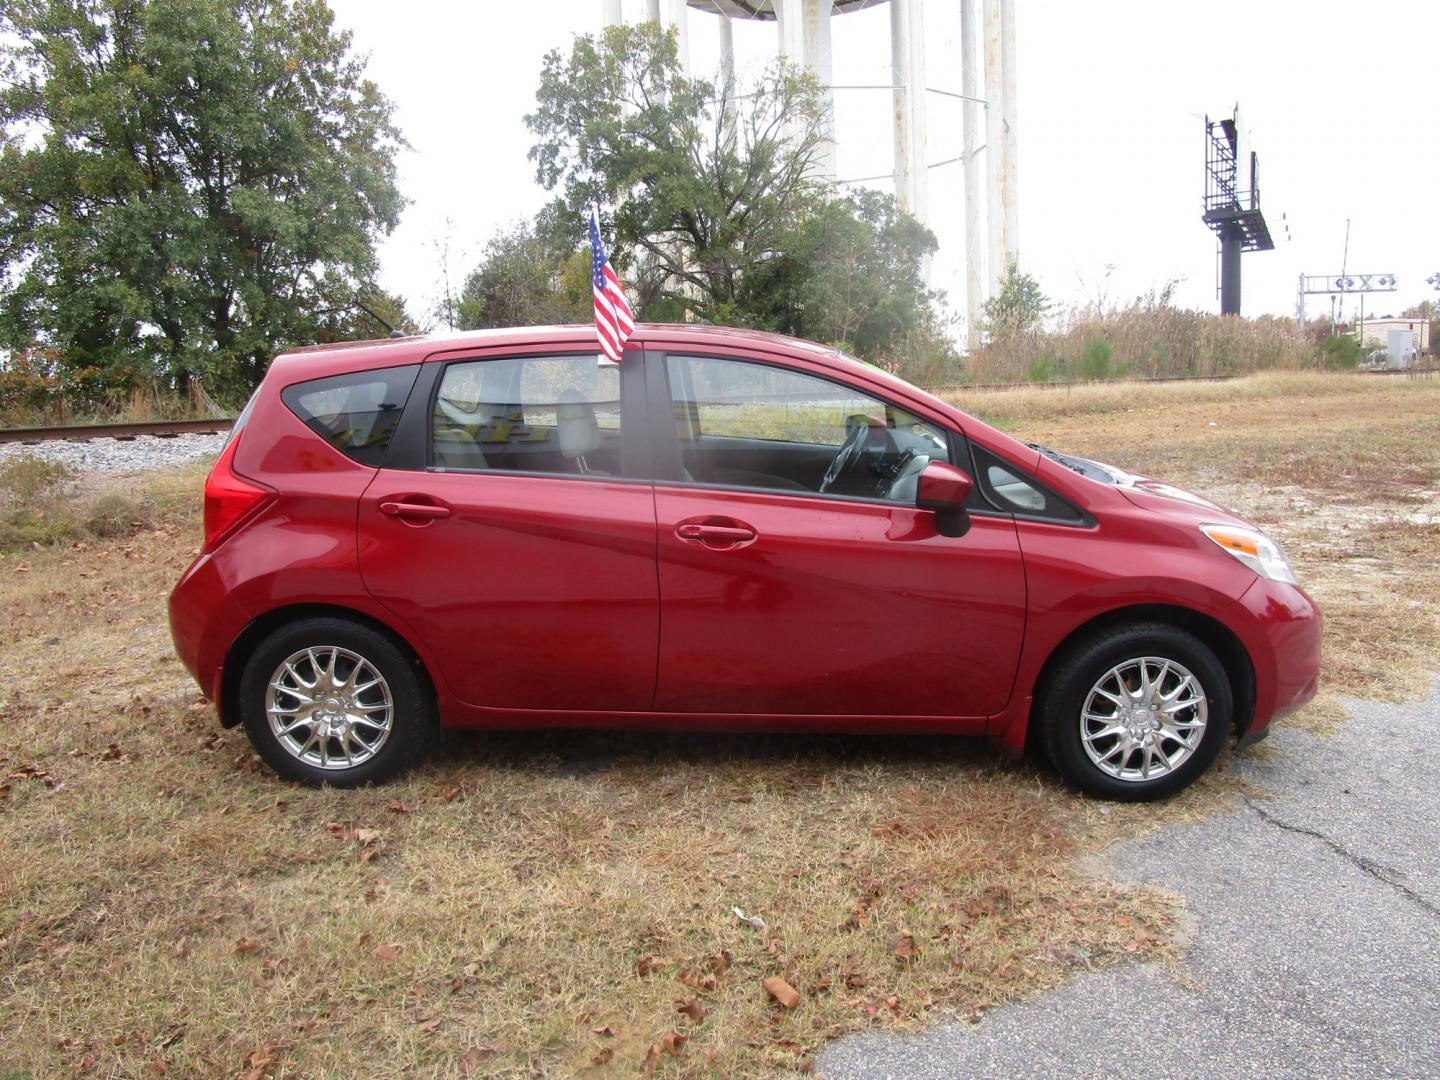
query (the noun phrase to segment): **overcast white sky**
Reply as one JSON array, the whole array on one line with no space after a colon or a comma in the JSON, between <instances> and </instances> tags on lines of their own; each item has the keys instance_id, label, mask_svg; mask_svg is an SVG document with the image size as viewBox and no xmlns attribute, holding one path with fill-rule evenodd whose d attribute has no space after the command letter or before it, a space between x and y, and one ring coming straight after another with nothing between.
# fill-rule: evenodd
<instances>
[{"instance_id":1,"label":"overcast white sky","mask_svg":"<svg viewBox=\"0 0 1440 1080\"><path fill-rule=\"evenodd\" d=\"M1400 291L1367 298L1366 313L1385 314L1439 294L1423 279L1440 271L1440 88L1435 59L1440 40L1440 4L1430 0L1158 0L1017 0L1020 261L1052 298L1071 305L1107 295L1117 303L1178 277L1180 304L1217 311L1215 242L1200 220L1204 156L1202 115L1226 116L1236 102L1261 163L1262 203L1278 248L1243 258L1244 313L1294 314L1298 274L1339 273L1350 218L1349 272L1396 273ZM332 0L338 25L352 30L372 76L397 106L397 122L414 148L400 160L400 187L412 202L399 228L381 245L382 285L426 314L441 291L437 244L450 233L453 271L464 275L493 231L534 213L548 198L535 180L523 116L532 109L543 54L601 26L601 0L451 1ZM839 91L835 105L841 179L890 173L889 92ZM963 183L957 163L930 170L931 226L940 241L933 283L949 293L953 309L964 313ZM835 18L833 40L836 84L889 83L888 10L884 6ZM960 91L958 0L926 0L927 84ZM931 94L928 101L928 159L935 162L958 156L961 138L960 102ZM735 28L741 77L774 55L774 23L745 23ZM718 64L716 19L690 12L692 68L712 75ZM645 0L623 0L627 19L641 18ZM1327 297L1307 301L1311 313L1331 310Z\"/></svg>"}]
</instances>

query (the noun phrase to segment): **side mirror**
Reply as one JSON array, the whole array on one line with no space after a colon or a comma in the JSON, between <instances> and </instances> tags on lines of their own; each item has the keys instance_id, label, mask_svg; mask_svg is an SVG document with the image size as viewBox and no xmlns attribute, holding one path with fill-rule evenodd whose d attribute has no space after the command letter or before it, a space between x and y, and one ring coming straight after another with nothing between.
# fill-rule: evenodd
<instances>
[{"instance_id":1,"label":"side mirror","mask_svg":"<svg viewBox=\"0 0 1440 1080\"><path fill-rule=\"evenodd\" d=\"M918 509L935 511L937 531L948 537L959 537L967 533L971 523L965 505L974 486L973 478L962 470L945 462L931 461L921 472L917 486L916 505Z\"/></svg>"}]
</instances>

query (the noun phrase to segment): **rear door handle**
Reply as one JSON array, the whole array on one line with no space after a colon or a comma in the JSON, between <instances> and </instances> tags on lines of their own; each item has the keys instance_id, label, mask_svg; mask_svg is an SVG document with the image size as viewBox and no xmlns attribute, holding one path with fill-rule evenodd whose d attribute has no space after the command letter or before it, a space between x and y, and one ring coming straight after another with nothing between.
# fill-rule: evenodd
<instances>
[{"instance_id":1,"label":"rear door handle","mask_svg":"<svg viewBox=\"0 0 1440 1080\"><path fill-rule=\"evenodd\" d=\"M424 504L396 501L385 501L380 503L379 509L382 514L404 518L442 519L450 516L452 511L447 507L430 504Z\"/></svg>"}]
</instances>

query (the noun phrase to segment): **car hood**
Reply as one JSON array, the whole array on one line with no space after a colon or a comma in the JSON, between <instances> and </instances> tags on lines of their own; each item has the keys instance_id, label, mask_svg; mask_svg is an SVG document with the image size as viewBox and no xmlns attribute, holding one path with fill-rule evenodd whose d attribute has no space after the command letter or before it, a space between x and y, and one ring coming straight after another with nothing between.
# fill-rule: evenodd
<instances>
[{"instance_id":1,"label":"car hood","mask_svg":"<svg viewBox=\"0 0 1440 1080\"><path fill-rule=\"evenodd\" d=\"M1132 504L1155 513L1173 516L1177 514L1214 523L1229 523L1251 527L1244 519L1216 503L1192 492L1146 476L1130 473L1112 465L1100 462L1091 462L1114 478L1112 486Z\"/></svg>"}]
</instances>

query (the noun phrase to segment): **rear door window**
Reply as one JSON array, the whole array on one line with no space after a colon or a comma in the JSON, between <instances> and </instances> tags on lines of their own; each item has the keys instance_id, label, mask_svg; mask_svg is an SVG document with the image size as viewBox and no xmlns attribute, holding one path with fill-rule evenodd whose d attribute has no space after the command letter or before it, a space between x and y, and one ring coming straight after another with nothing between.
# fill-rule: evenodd
<instances>
[{"instance_id":1,"label":"rear door window","mask_svg":"<svg viewBox=\"0 0 1440 1080\"><path fill-rule=\"evenodd\" d=\"M509 357L458 362L446 366L432 410L431 459L434 467L450 470L476 470L604 477L624 475L620 367L597 365L594 353L579 355Z\"/></svg>"},{"instance_id":2,"label":"rear door window","mask_svg":"<svg viewBox=\"0 0 1440 1080\"><path fill-rule=\"evenodd\" d=\"M281 396L286 405L314 431L332 445L359 463L377 468L381 465L419 370L418 364L341 375L295 384L285 389Z\"/></svg>"}]
</instances>

